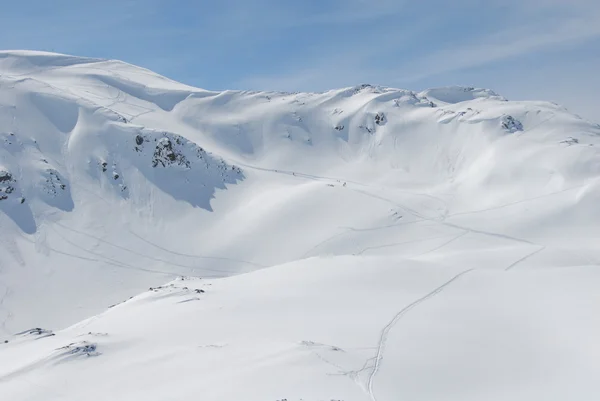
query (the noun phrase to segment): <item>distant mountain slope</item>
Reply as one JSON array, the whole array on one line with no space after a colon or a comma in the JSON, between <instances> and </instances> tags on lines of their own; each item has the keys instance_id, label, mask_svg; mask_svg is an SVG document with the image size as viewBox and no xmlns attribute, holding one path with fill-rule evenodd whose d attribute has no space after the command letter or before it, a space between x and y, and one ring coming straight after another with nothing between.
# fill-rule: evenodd
<instances>
[{"instance_id":1,"label":"distant mountain slope","mask_svg":"<svg viewBox=\"0 0 600 401\"><path fill-rule=\"evenodd\" d=\"M577 387L582 398L596 388L592 379L599 370L597 355L589 349L600 328L591 318L599 309L594 289L600 257L600 126L578 118L554 103L509 101L489 89L457 87L436 88L420 92L367 85L315 93L208 91L180 84L145 69L121 62L28 51L0 52L0 339L10 342L0 346L0 390L14 399L41 400L51 392L59 399L167 399L202 394L212 400L369 400L420 399L563 399L569 388ZM98 377L108 390L87 392ZM477 355L489 362L489 370L477 371ZM549 359L557 362L546 376L539 371ZM150 387L143 377L159 377ZM565 351L553 341L574 346ZM63 377L73 383L58 388ZM440 391L425 388L433 381ZM207 361L222 363L213 369Z\"/></svg>"}]
</instances>

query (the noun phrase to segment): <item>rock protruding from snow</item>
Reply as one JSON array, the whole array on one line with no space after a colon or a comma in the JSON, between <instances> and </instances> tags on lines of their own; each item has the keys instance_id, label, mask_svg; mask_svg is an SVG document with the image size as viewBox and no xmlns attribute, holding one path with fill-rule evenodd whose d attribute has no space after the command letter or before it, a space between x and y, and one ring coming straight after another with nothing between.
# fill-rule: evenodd
<instances>
[{"instance_id":1,"label":"rock protruding from snow","mask_svg":"<svg viewBox=\"0 0 600 401\"><path fill-rule=\"evenodd\" d=\"M49 162L45 162L38 171L39 171L39 179L38 183L35 187L38 197L49 205L64 211L71 211L74 206L68 181L56 168L50 167L48 166Z\"/></svg>"},{"instance_id":2,"label":"rock protruding from snow","mask_svg":"<svg viewBox=\"0 0 600 401\"><path fill-rule=\"evenodd\" d=\"M521 122L517 120L513 117L509 115L507 115L502 118L502 122L501 124L503 129L511 133L513 133L519 131L523 131L523 126Z\"/></svg>"},{"instance_id":3,"label":"rock protruding from snow","mask_svg":"<svg viewBox=\"0 0 600 401\"><path fill-rule=\"evenodd\" d=\"M199 206L210 210L210 201L216 188L225 189L226 184L234 184L244 178L243 172L239 167L229 164L222 159L210 153L195 143L179 135L170 132L141 129L137 129L130 138L131 150L119 148L114 150L112 155L99 163L103 174L110 174L109 182L118 188L118 192L125 198L131 197L133 189L131 185L126 185L132 173L124 165L129 165L146 177L149 181L177 199L185 200L195 206ZM128 163L123 164L126 158ZM132 131L127 131L130 136Z\"/></svg>"},{"instance_id":4,"label":"rock protruding from snow","mask_svg":"<svg viewBox=\"0 0 600 401\"><path fill-rule=\"evenodd\" d=\"M151 132L147 132L137 134L134 139L135 145L134 147L135 151L143 155L148 153L149 143L155 144L152 151L151 166L155 168L158 167L166 168L173 167L179 167L187 170L192 168L199 163L209 170L216 169L227 183L232 179L236 180L242 178L242 172L240 168L232 165L228 165L223 159L217 158L206 151L195 143L179 135L165 132L161 133Z\"/></svg>"},{"instance_id":5,"label":"rock protruding from snow","mask_svg":"<svg viewBox=\"0 0 600 401\"><path fill-rule=\"evenodd\" d=\"M166 167L174 165L190 168L190 163L181 150L174 148L174 143L167 137L162 137L158 142L155 148L152 161L152 166L155 167L159 166ZM177 145L182 145L178 137L176 140Z\"/></svg>"},{"instance_id":6,"label":"rock protruding from snow","mask_svg":"<svg viewBox=\"0 0 600 401\"><path fill-rule=\"evenodd\" d=\"M49 168L44 171L45 178L45 182L43 184L43 191L49 196L54 198L58 196L60 191L66 191L67 187L59 172L56 169Z\"/></svg>"},{"instance_id":7,"label":"rock protruding from snow","mask_svg":"<svg viewBox=\"0 0 600 401\"><path fill-rule=\"evenodd\" d=\"M32 211L27 203L20 184L11 171L4 167L0 166L0 212L2 212L14 222L19 228L23 232L30 234L34 233L37 229L35 220Z\"/></svg>"},{"instance_id":8,"label":"rock protruding from snow","mask_svg":"<svg viewBox=\"0 0 600 401\"><path fill-rule=\"evenodd\" d=\"M562 141L559 142L568 146L570 146L575 145L580 143L579 139L571 136L566 139Z\"/></svg>"},{"instance_id":9,"label":"rock protruding from snow","mask_svg":"<svg viewBox=\"0 0 600 401\"><path fill-rule=\"evenodd\" d=\"M16 183L17 183L12 174L8 171L0 169L0 201L6 200L15 192L16 188Z\"/></svg>"},{"instance_id":10,"label":"rock protruding from snow","mask_svg":"<svg viewBox=\"0 0 600 401\"><path fill-rule=\"evenodd\" d=\"M97 356L101 354L97 350L97 344L86 341L82 341L80 342L72 343L65 346L57 349L60 353L59 357L76 356Z\"/></svg>"},{"instance_id":11,"label":"rock protruding from snow","mask_svg":"<svg viewBox=\"0 0 600 401\"><path fill-rule=\"evenodd\" d=\"M39 338L50 337L56 335L50 330L37 327L17 333L16 334L17 336L28 337L34 337Z\"/></svg>"}]
</instances>

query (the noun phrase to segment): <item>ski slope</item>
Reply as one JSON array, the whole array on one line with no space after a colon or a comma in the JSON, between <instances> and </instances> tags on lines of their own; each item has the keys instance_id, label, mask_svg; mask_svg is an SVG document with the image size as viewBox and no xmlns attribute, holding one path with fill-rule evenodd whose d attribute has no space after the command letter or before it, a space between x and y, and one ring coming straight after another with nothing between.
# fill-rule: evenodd
<instances>
[{"instance_id":1,"label":"ski slope","mask_svg":"<svg viewBox=\"0 0 600 401\"><path fill-rule=\"evenodd\" d=\"M367 85L318 93L210 91L189 87L127 63L29 51L0 52L0 340L0 394L0 400L164 400L168 399L328 401L333 400L595 400L599 397L600 273L600 151L600 125L581 119L554 103L510 101L488 89L457 87L436 88L420 92Z\"/></svg>"}]
</instances>

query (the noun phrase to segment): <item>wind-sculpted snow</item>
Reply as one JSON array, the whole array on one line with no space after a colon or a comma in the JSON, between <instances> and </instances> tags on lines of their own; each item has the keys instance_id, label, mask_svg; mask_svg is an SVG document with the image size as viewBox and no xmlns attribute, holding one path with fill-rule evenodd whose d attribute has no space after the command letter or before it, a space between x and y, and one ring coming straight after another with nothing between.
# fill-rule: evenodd
<instances>
[{"instance_id":1,"label":"wind-sculpted snow","mask_svg":"<svg viewBox=\"0 0 600 401\"><path fill-rule=\"evenodd\" d=\"M208 91L175 82L144 69L117 61L21 51L0 53L0 400L131 400L200 399L225 401L548 400L593 400L599 392L600 359L595 351L599 336L600 186L600 125L585 121L552 102L512 102L488 89L457 87L435 88L420 92L366 84L319 93Z\"/></svg>"},{"instance_id":2,"label":"wind-sculpted snow","mask_svg":"<svg viewBox=\"0 0 600 401\"><path fill-rule=\"evenodd\" d=\"M112 186L117 194L125 198L131 197L132 188L127 183L141 173L146 180L174 198L210 210L210 200L217 188L225 189L227 184L233 184L244 178L241 169L226 163L220 158L211 154L187 139L169 132L160 132L131 123L119 113L79 99L60 91L53 93L36 92L49 89L35 82L25 99L19 99L19 91L7 91L6 99L16 103L6 107L1 117L2 126L14 130L4 133L3 149L14 168L24 172L23 180L27 187L23 196L19 193L18 199L42 200L49 205L65 211L70 211L74 208L69 181L85 172L105 186ZM19 100L31 100L31 111L39 116L38 121L26 121L17 110L22 108ZM8 190L13 192L17 188L10 186ZM159 166L163 169L152 171ZM49 142L53 142L51 146L45 146Z\"/></svg>"}]
</instances>

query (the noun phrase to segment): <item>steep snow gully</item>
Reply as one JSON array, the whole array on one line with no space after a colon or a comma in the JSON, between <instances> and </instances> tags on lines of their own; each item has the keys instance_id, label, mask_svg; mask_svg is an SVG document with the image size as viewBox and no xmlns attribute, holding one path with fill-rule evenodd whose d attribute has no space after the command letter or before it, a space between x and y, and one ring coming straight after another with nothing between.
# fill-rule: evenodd
<instances>
[{"instance_id":1,"label":"steep snow gully","mask_svg":"<svg viewBox=\"0 0 600 401\"><path fill-rule=\"evenodd\" d=\"M366 401L405 400L595 400L599 398L600 276L600 126L547 101L509 101L491 90L465 87L434 88L422 92L367 85L315 93L212 91L191 87L123 62L26 51L0 51L0 400L158 400L198 397L208 400Z\"/></svg>"}]
</instances>

